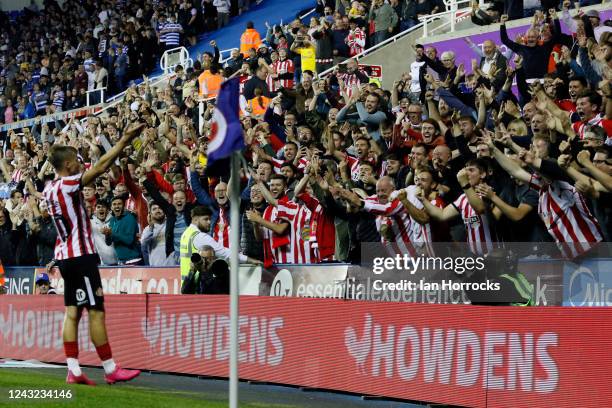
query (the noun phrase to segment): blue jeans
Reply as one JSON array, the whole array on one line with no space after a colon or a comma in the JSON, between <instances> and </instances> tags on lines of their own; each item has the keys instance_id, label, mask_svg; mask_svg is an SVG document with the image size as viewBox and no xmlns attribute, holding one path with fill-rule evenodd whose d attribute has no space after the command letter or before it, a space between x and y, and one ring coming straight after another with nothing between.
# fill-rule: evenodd
<instances>
[{"instance_id":1,"label":"blue jeans","mask_svg":"<svg viewBox=\"0 0 612 408\"><path fill-rule=\"evenodd\" d=\"M384 41L388 38L390 33L386 30L382 31L374 32L372 46L374 46Z\"/></svg>"}]
</instances>

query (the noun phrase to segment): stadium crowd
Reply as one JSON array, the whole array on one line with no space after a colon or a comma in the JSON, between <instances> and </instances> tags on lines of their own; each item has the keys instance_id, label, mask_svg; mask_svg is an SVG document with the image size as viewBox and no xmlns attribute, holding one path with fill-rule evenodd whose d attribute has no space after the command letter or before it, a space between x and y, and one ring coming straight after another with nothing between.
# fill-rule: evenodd
<instances>
[{"instance_id":1,"label":"stadium crowd","mask_svg":"<svg viewBox=\"0 0 612 408\"><path fill-rule=\"evenodd\" d=\"M83 107L87 104L86 92L90 92L90 106L102 99L102 91L94 91L105 87L104 99L124 90L131 80L136 80L153 70L165 50L182 46L196 45L198 34L224 26L231 15L236 15L249 8L249 0L229 0L131 1L111 0L65 1L45 0L43 9L39 10L34 3L11 21L7 13L0 12L0 111L0 123L8 123L41 115Z\"/></svg>"},{"instance_id":2,"label":"stadium crowd","mask_svg":"<svg viewBox=\"0 0 612 408\"><path fill-rule=\"evenodd\" d=\"M491 41L472 45L474 56L471 66L457 65L453 51L415 45L415 62L386 90L368 76L351 57L367 44L381 42L406 21L397 5L431 6L434 2L373 1L369 9L360 2L319 2L323 14L306 25L296 20L285 26L268 27L265 45L250 23L230 58L221 65L216 45L189 69L178 68L168 86L152 87L148 80L129 88L123 101L103 116L33 126L6 135L0 166L4 183L0 185L0 259L4 265L44 265L51 261L57 235L54 224L92 221L93 241L103 265L178 265L182 233L190 226L194 206L202 227L220 247L229 248L229 228L240 228L242 254L268 264L340 261L359 262L362 242L382 242L404 253L432 253L431 242L467 242L473 252L483 254L502 242L557 242L560 256L572 258L586 254L598 241L611 241L612 163L609 152L612 145L612 34L597 12L572 11L568 0L561 7L536 11L531 28L518 39L508 39L505 24L509 17L500 14L500 35L507 52ZM207 166L207 149L215 98L223 79L237 76L241 84L241 119L247 147L244 152L249 168L241 173L241 225L229 225L228 174ZM109 172L83 188L85 212L65 221L51 218L42 191L56 177L45 157L54 145L75 146L86 169L120 139L126 128L142 123L140 133ZM198 98L207 99L201 130ZM341 60L346 60L325 77L316 75ZM94 9L114 4L89 2ZM562 30L558 19L566 19L567 30ZM73 242L75 248L89 243Z\"/></svg>"}]
</instances>

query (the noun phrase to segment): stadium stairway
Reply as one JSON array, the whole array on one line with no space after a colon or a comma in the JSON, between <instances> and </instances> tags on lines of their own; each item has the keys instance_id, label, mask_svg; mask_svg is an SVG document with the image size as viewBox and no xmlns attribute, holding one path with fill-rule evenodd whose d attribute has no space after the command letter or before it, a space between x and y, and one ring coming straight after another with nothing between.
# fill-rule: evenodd
<instances>
[{"instance_id":1,"label":"stadium stairway","mask_svg":"<svg viewBox=\"0 0 612 408\"><path fill-rule=\"evenodd\" d=\"M206 51L212 52L212 48L209 44L210 40L215 40L218 47L221 51L239 47L241 34L245 31L247 21L252 21L256 30L260 33L262 40L265 39L266 31L265 22L267 22L272 26L281 22L285 24L295 19L299 12L312 10L316 5L316 0L263 0L262 4L256 5L252 0L252 5L249 11L231 19L228 25L219 30L206 33L200 36L196 45L188 48L191 58L195 61L198 55ZM155 76L159 75L163 72L159 69L150 75ZM221 56L227 58L228 54Z\"/></svg>"},{"instance_id":2,"label":"stadium stairway","mask_svg":"<svg viewBox=\"0 0 612 408\"><path fill-rule=\"evenodd\" d=\"M436 20L428 24L428 35L424 37L424 30L422 26L418 26L386 45L368 52L358 59L361 64L382 65L383 79L382 84L384 88L391 89L394 81L401 77L401 73L410 71L410 64L415 61L412 46L416 44L431 45L435 46L439 42L471 36L481 35L490 33L493 40L499 45L499 24L494 24L487 26L475 26L468 17L457 24L454 32L450 32L449 27L438 27L445 23L441 20ZM510 29L514 27L527 26L531 24L532 18L526 18L508 22L506 26ZM597 10L601 13L612 8L609 3L582 8L585 12L591 9ZM466 67L470 67L469 60L476 57L471 51L468 56L461 56L457 61L467 63ZM440 48L439 53L448 49ZM430 34L435 30L435 35Z\"/></svg>"}]
</instances>

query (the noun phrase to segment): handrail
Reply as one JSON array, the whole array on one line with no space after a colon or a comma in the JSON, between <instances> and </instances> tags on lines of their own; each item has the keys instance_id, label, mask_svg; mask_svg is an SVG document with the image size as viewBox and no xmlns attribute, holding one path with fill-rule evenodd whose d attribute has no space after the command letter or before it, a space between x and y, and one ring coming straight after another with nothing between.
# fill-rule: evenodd
<instances>
[{"instance_id":1,"label":"handrail","mask_svg":"<svg viewBox=\"0 0 612 408\"><path fill-rule=\"evenodd\" d=\"M373 46L350 58L345 61L341 62L326 70L322 72L317 74L320 79L330 74L337 67L342 64L344 64L350 59L354 59L359 60L359 58L363 57L374 51L387 45L393 42L396 42L399 38L403 37L413 31L414 31L423 26L422 22L405 30Z\"/></svg>"},{"instance_id":2,"label":"handrail","mask_svg":"<svg viewBox=\"0 0 612 408\"><path fill-rule=\"evenodd\" d=\"M375 45L348 59L354 59L358 60L376 50L394 42L413 31L423 27L424 31L423 37L427 37L427 23L438 19L444 16L456 13L463 13L472 10L467 8L461 9L452 9L454 7L461 3L470 3L472 0L459 0L450 2L444 1L446 7L451 7L451 9L440 13L426 16L419 18L421 22ZM322 78L330 74L338 66L347 62L343 61L328 69L318 74L318 77ZM454 22L451 26L451 32L455 32ZM479 0L482 5L485 0Z\"/></svg>"},{"instance_id":3,"label":"handrail","mask_svg":"<svg viewBox=\"0 0 612 408\"><path fill-rule=\"evenodd\" d=\"M107 87L100 87L102 88L98 88L91 90L86 91L86 106L90 106L90 94L99 92L100 96L100 100L97 104L105 102L104 98L105 92L107 89Z\"/></svg>"}]
</instances>

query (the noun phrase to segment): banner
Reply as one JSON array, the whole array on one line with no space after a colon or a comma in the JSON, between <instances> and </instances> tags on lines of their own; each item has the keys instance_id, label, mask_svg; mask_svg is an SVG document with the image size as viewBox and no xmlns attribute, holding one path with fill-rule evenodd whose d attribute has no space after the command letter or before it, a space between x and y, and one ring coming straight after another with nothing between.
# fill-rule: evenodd
<instances>
[{"instance_id":1,"label":"banner","mask_svg":"<svg viewBox=\"0 0 612 408\"><path fill-rule=\"evenodd\" d=\"M303 297L330 298L345 298L346 288L346 282L349 265L345 264L314 264L310 265L276 265L276 270L264 270L261 279L259 296Z\"/></svg>"},{"instance_id":2,"label":"banner","mask_svg":"<svg viewBox=\"0 0 612 408\"><path fill-rule=\"evenodd\" d=\"M580 265L567 263L564 269L563 305L568 306L596 307L607 306L612 306L612 259L595 259L583 261Z\"/></svg>"},{"instance_id":3,"label":"banner","mask_svg":"<svg viewBox=\"0 0 612 408\"><path fill-rule=\"evenodd\" d=\"M6 285L8 289L8 294L19 295L32 294L34 287L34 267L4 267L5 273Z\"/></svg>"},{"instance_id":4,"label":"banner","mask_svg":"<svg viewBox=\"0 0 612 408\"><path fill-rule=\"evenodd\" d=\"M104 294L143 294L147 293L170 294L181 294L181 277L179 267L99 267L103 288ZM59 294L64 294L64 282L57 268L54 268L49 274L52 288L53 286ZM45 272L46 268L36 268L35 273Z\"/></svg>"},{"instance_id":5,"label":"banner","mask_svg":"<svg viewBox=\"0 0 612 408\"><path fill-rule=\"evenodd\" d=\"M561 307L536 308L409 304L386 302L349 302L333 299L311 299L245 296L241 300L239 327L240 378L269 382L470 407L503 407L514 406L547 407L608 406L612 397L612 388L608 385L612 368L612 309L565 308ZM228 375L229 341L228 296L209 296L124 295L106 297L107 323L115 359L125 367L223 377ZM60 296L6 296L0 296L0 357L57 362L64 362L61 334L63 303ZM100 365L95 349L87 340L86 318L79 331L81 364Z\"/></svg>"},{"instance_id":6,"label":"banner","mask_svg":"<svg viewBox=\"0 0 612 408\"><path fill-rule=\"evenodd\" d=\"M386 290L377 285L380 275L376 275L370 267L356 266L349 266L348 273L346 298L352 300L387 301L398 302L447 304L470 304L470 300L464 291L443 288L423 289L417 287L412 290ZM564 262L559 260L531 261L521 260L519 264L519 270L533 286L532 295L536 306L560 306L563 302ZM432 281L448 281L461 282L459 276L453 271L437 271L434 275L422 271L418 271L409 277L413 282L423 278ZM384 275L384 283L400 283L408 277L405 272L391 271Z\"/></svg>"},{"instance_id":7,"label":"banner","mask_svg":"<svg viewBox=\"0 0 612 408\"><path fill-rule=\"evenodd\" d=\"M359 63L358 67L366 72L370 78L374 78L379 80L382 81L383 75L382 71L383 69L382 65L360 64Z\"/></svg>"}]
</instances>

